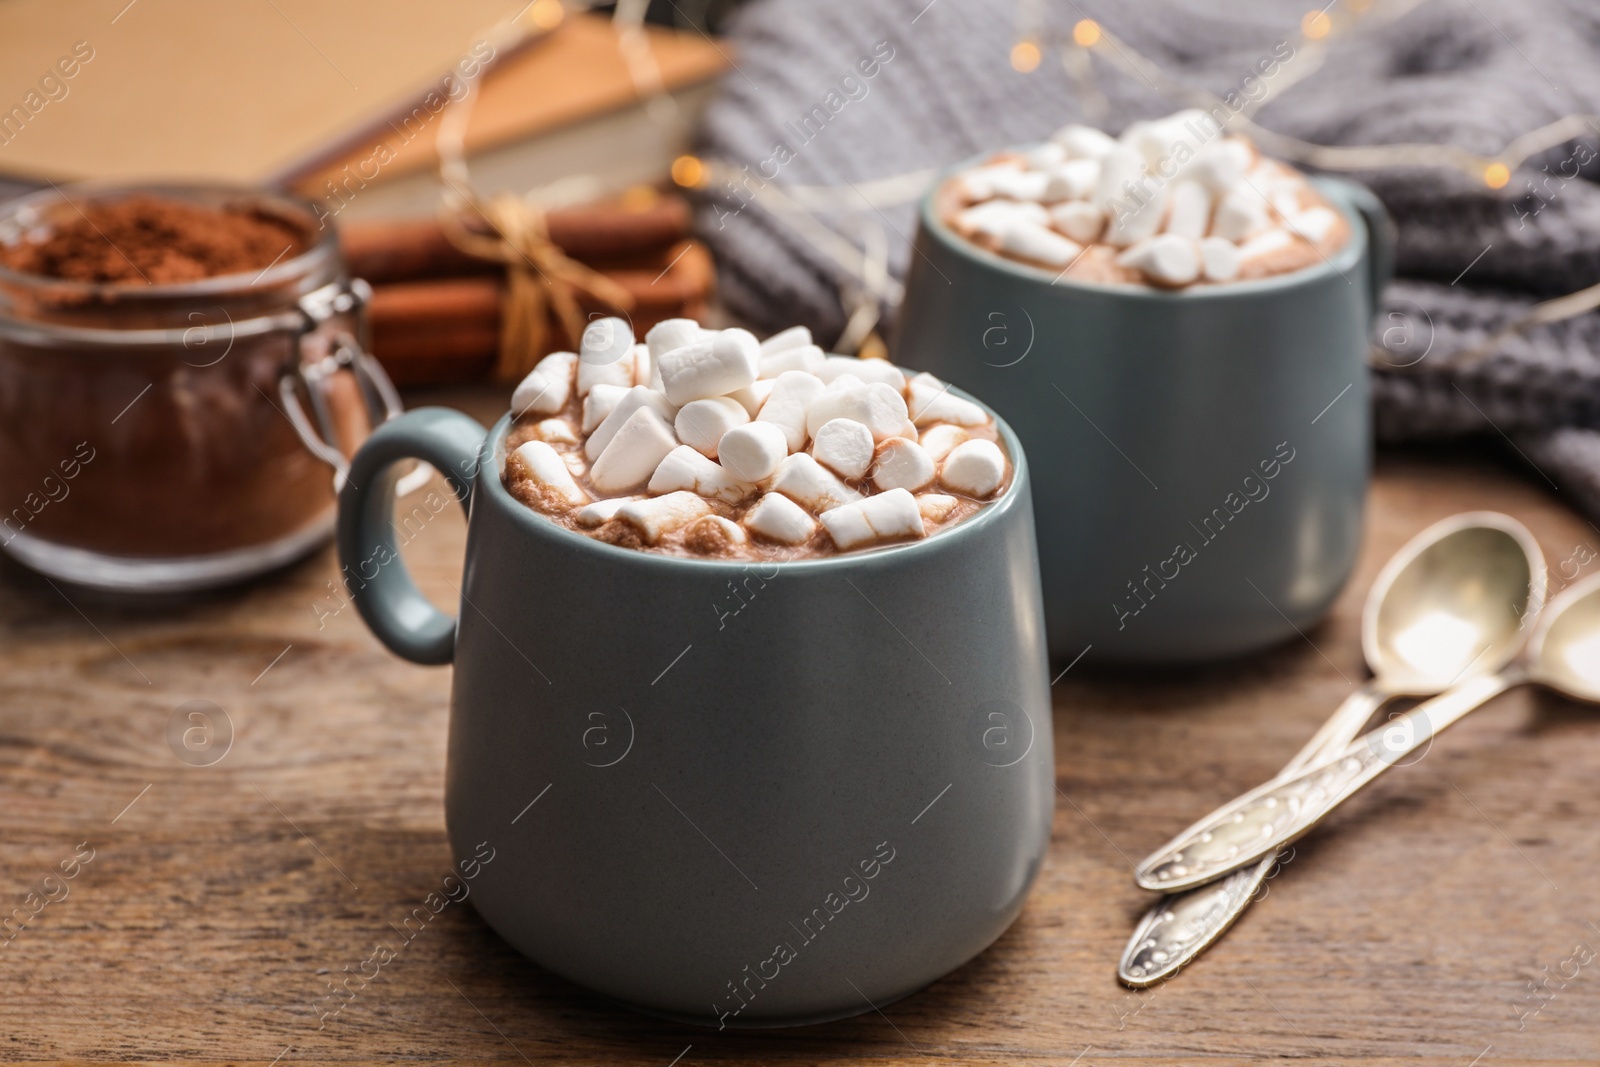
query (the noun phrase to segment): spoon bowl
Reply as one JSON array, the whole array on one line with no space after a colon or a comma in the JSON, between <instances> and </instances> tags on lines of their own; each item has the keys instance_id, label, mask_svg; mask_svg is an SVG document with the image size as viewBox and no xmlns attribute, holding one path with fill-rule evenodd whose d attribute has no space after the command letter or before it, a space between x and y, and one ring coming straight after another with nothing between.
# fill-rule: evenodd
<instances>
[{"instance_id":1,"label":"spoon bowl","mask_svg":"<svg viewBox=\"0 0 1600 1067\"><path fill-rule=\"evenodd\" d=\"M1538 629L1529 647L1530 675L1533 680L1580 701L1600 703L1600 573L1562 592L1552 601L1547 619Z\"/></svg>"},{"instance_id":2,"label":"spoon bowl","mask_svg":"<svg viewBox=\"0 0 1600 1067\"><path fill-rule=\"evenodd\" d=\"M1392 695L1431 695L1442 691L1467 676L1497 672L1513 660L1526 639L1525 620L1537 618L1545 595L1546 576L1542 552L1525 526L1498 512L1471 512L1448 518L1424 530L1387 563L1374 584L1363 614L1362 641L1367 663Z\"/></svg>"}]
</instances>

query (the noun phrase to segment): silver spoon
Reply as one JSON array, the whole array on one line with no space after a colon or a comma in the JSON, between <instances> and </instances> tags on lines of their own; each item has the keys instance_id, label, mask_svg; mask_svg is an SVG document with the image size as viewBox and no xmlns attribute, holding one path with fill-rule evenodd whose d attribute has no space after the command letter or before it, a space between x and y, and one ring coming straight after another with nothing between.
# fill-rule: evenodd
<instances>
[{"instance_id":1,"label":"silver spoon","mask_svg":"<svg viewBox=\"0 0 1600 1067\"><path fill-rule=\"evenodd\" d=\"M1520 593L1526 599L1517 612L1544 599L1545 564L1537 542L1521 523L1497 512L1460 513L1431 526L1408 542L1381 570L1367 596L1362 617L1362 650L1375 677L1345 701L1278 775L1278 782L1346 749L1381 705L1398 696L1431 696L1448 688L1464 675L1496 672L1509 663L1520 644L1516 614L1487 612L1484 607L1498 597L1509 603ZM1118 967L1120 980L1141 989L1171 976L1215 942L1247 908L1280 857L1275 849L1258 863L1202 887L1164 898L1147 911L1128 943ZM1485 652L1477 635L1483 622L1493 626L1500 638Z\"/></svg>"},{"instance_id":2,"label":"silver spoon","mask_svg":"<svg viewBox=\"0 0 1600 1067\"><path fill-rule=\"evenodd\" d=\"M1183 859L1183 843L1175 841L1173 850L1140 868L1157 883L1200 875L1215 877L1301 836L1356 791L1468 713L1508 689L1527 683L1537 683L1580 701L1600 703L1600 574L1571 587L1552 601L1534 632L1524 659L1498 673L1475 677L1358 740L1342 753L1294 777L1265 784L1219 810L1202 833L1214 834L1221 828L1239 844L1237 855L1196 872ZM1191 872L1178 876L1179 865Z\"/></svg>"}]
</instances>

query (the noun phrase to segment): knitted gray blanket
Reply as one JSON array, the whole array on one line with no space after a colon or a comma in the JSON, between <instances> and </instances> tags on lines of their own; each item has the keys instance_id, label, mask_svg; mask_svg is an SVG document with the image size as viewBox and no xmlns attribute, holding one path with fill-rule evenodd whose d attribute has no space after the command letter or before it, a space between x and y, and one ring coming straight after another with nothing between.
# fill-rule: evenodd
<instances>
[{"instance_id":1,"label":"knitted gray blanket","mask_svg":"<svg viewBox=\"0 0 1600 1067\"><path fill-rule=\"evenodd\" d=\"M1298 36L1306 0L1151 0L1141 3L1005 0L754 0L732 28L737 64L705 118L700 151L785 185L857 185L1044 136L1069 120L1111 129L1183 106L1157 77L1133 76L1093 56L1087 83L1049 44L1036 71L1013 71L1008 55L1024 29L1033 28L1041 40L1067 40L1077 19L1093 18L1183 85L1260 101L1255 120L1274 131L1328 146L1438 142L1493 156L1519 135L1568 115L1600 113L1600 8L1590 0L1378 0L1364 17L1328 38L1321 66L1298 82L1254 75L1262 57L1313 48ZM1502 437L1569 502L1600 522L1600 316L1590 313L1513 337L1470 366L1452 366L1452 355L1480 343L1535 303L1600 281L1600 126L1523 164L1500 191L1443 166L1354 173L1383 199L1399 226L1398 274L1373 331L1375 420L1380 441L1436 439L1478 432ZM723 299L733 312L765 328L804 322L825 339L839 335L845 321L839 295L846 271L758 203L724 186L710 188L700 206L700 228L719 259ZM869 220L889 238L889 273L903 278L914 221L911 205L874 209L864 203L825 215L829 227L849 235ZM833 116L820 130L800 124L816 104Z\"/></svg>"}]
</instances>

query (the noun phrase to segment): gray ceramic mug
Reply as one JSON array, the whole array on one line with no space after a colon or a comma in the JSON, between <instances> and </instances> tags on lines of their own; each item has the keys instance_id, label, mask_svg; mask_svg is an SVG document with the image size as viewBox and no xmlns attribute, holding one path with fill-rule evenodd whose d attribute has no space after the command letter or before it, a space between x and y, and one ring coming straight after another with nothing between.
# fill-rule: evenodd
<instances>
[{"instance_id":1,"label":"gray ceramic mug","mask_svg":"<svg viewBox=\"0 0 1600 1067\"><path fill-rule=\"evenodd\" d=\"M338 548L355 603L375 634L397 654L420 663L455 663L445 794L448 835L479 914L510 943L548 970L645 1011L713 1027L796 1025L852 1015L916 991L981 952L1015 919L1046 852L1054 805L1050 702L1027 462L1012 432L1000 427L1017 472L1005 495L964 523L921 542L813 560L761 565L668 557L612 546L558 527L512 498L501 483L508 419L489 432L457 411L417 409L379 428L356 455L339 505ZM415 456L444 471L469 514L460 619L445 616L422 598L398 557L392 523L394 463Z\"/></svg>"},{"instance_id":2,"label":"gray ceramic mug","mask_svg":"<svg viewBox=\"0 0 1600 1067\"><path fill-rule=\"evenodd\" d=\"M1246 653L1294 636L1323 617L1350 573L1359 545L1370 459L1366 336L1377 298L1392 269L1392 226L1375 196L1355 183L1321 178L1315 182L1351 224L1352 237L1332 258L1305 269L1269 279L1173 291L1068 281L973 246L943 224L931 194L924 199L895 344L895 362L930 372L986 398L1015 427L1032 460L1046 612L1052 654L1062 659L1092 652L1093 662L1186 663Z\"/></svg>"}]
</instances>

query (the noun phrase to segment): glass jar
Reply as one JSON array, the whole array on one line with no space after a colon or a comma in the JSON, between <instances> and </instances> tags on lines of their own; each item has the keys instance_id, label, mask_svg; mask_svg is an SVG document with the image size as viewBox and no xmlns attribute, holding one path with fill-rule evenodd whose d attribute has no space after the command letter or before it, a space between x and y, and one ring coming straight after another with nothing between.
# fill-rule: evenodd
<instances>
[{"instance_id":1,"label":"glass jar","mask_svg":"<svg viewBox=\"0 0 1600 1067\"><path fill-rule=\"evenodd\" d=\"M267 214L304 233L303 250L258 271L171 284L80 282L0 270L0 548L47 576L108 590L173 592L220 585L254 576L301 557L325 541L334 526L334 492L346 460L374 425L401 407L392 387L364 346L366 283L347 278L333 229L320 230L309 202L276 194L225 187L101 185L43 191L0 206L0 244L38 239L88 205L140 196Z\"/></svg>"}]
</instances>

